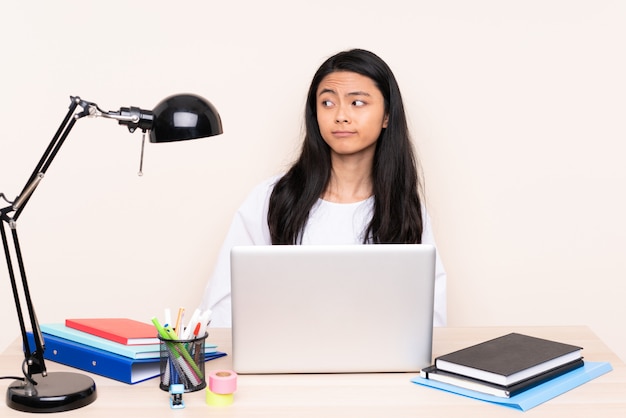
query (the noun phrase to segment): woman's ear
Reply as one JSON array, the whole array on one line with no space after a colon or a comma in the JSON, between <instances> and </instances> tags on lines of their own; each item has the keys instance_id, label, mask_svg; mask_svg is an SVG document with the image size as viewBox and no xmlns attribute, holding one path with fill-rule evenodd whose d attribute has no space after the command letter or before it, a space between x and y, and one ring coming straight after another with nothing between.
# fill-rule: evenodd
<instances>
[{"instance_id":1,"label":"woman's ear","mask_svg":"<svg viewBox=\"0 0 626 418\"><path fill-rule=\"evenodd\" d=\"M388 124L389 115L387 114L386 113L383 121L382 128L387 128Z\"/></svg>"}]
</instances>

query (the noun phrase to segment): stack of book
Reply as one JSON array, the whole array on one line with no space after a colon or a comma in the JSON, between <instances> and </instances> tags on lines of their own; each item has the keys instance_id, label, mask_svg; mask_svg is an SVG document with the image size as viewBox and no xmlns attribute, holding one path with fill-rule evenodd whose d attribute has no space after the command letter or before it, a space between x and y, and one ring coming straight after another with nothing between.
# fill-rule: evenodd
<instances>
[{"instance_id":1,"label":"stack of book","mask_svg":"<svg viewBox=\"0 0 626 418\"><path fill-rule=\"evenodd\" d=\"M154 325L126 318L88 318L84 319L68 319L63 323L40 324L45 347L43 358L130 384L136 383L159 376L160 372L160 343ZM227 355L217 350L217 345L206 343L205 348L205 361ZM33 334L29 333L29 338L34 345Z\"/></svg>"},{"instance_id":2,"label":"stack of book","mask_svg":"<svg viewBox=\"0 0 626 418\"><path fill-rule=\"evenodd\" d=\"M511 333L500 337L435 358L435 364L420 371L421 377L504 398L511 397L583 366L582 348L577 346L515 333Z\"/></svg>"},{"instance_id":3,"label":"stack of book","mask_svg":"<svg viewBox=\"0 0 626 418\"><path fill-rule=\"evenodd\" d=\"M434 365L421 370L420 375L410 381L419 385L430 387L498 405L525 411L613 370L609 362L588 362L583 360L581 347L515 333L512 333L435 358Z\"/></svg>"}]
</instances>

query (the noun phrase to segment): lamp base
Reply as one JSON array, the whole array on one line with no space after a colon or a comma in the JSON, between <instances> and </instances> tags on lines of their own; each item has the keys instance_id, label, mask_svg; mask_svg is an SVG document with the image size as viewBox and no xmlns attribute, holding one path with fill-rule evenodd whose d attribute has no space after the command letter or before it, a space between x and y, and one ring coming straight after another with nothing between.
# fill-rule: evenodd
<instances>
[{"instance_id":1,"label":"lamp base","mask_svg":"<svg viewBox=\"0 0 626 418\"><path fill-rule=\"evenodd\" d=\"M39 374L33 376L33 380L37 381L37 385L33 385L27 382L15 381L8 387L6 400L9 407L20 411L40 413L59 412L80 408L94 402L97 396L95 383L90 377L76 373L64 372L50 372L45 378Z\"/></svg>"}]
</instances>

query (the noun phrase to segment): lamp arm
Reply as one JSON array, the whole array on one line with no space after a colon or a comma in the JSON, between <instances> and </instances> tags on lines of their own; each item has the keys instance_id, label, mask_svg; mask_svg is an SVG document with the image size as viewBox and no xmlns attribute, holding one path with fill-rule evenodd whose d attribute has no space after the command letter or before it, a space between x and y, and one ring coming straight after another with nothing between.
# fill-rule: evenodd
<instances>
[{"instance_id":1,"label":"lamp arm","mask_svg":"<svg viewBox=\"0 0 626 418\"><path fill-rule=\"evenodd\" d=\"M17 220L24 206L43 178L48 168L58 152L77 120L83 117L100 117L117 120L119 124L127 126L131 134L138 128L145 132L152 127L154 117L152 111L142 109L132 106L128 108L124 107L117 111L103 111L95 103L83 100L77 96L72 96L68 112L62 122L50 143L20 194L12 203L12 207L15 212L13 219ZM77 107L81 107L83 111L75 113Z\"/></svg>"},{"instance_id":2,"label":"lamp arm","mask_svg":"<svg viewBox=\"0 0 626 418\"><path fill-rule=\"evenodd\" d=\"M76 96L71 98L71 102L67 113L29 178L21 192L13 201L8 200L2 192L1 197L10 205L0 209L0 230L20 326L26 367L24 371L26 379L33 384L31 376L35 374L47 375L43 354L45 345L31 298L17 233L17 220L25 206L44 177L46 172L59 151L76 122L83 117L103 117L118 120L119 124L126 125L132 133L137 127L144 131L149 130L152 125L153 116L151 111L146 111L135 107L123 108L116 112L103 112L95 103L85 101ZM26 326L18 285L17 274L12 257L14 252L17 261L23 294L34 338L34 347L32 347L27 337ZM11 251L6 226L11 231L12 239L13 253ZM83 110L77 111L79 107Z\"/></svg>"},{"instance_id":3,"label":"lamp arm","mask_svg":"<svg viewBox=\"0 0 626 418\"><path fill-rule=\"evenodd\" d=\"M21 332L26 365L25 376L30 382L33 374L41 373L44 377L47 373L43 356L45 347L30 293L17 233L17 220L28 201L44 177L46 172L77 120L82 117L88 115L89 105L77 98L72 97L68 111L48 146L36 166L21 192L9 206L0 209L0 216L2 240ZM8 235L5 226L11 231L13 248L17 263L24 298L34 338L34 347L28 342L20 295L18 289L16 273L10 248ZM84 107L82 112L74 114L78 106Z\"/></svg>"},{"instance_id":4,"label":"lamp arm","mask_svg":"<svg viewBox=\"0 0 626 418\"><path fill-rule=\"evenodd\" d=\"M131 106L130 108L123 107L118 111L99 112L96 116L117 120L120 125L126 125L131 133L135 131L138 128L145 132L152 128L154 117L152 111L140 109L140 108Z\"/></svg>"},{"instance_id":5,"label":"lamp arm","mask_svg":"<svg viewBox=\"0 0 626 418\"><path fill-rule=\"evenodd\" d=\"M5 214L3 214L2 224L0 224L0 232L2 236L2 241L7 263L12 290L16 307L22 340L26 367L23 367L26 379L33 384L31 375L41 373L43 377L47 375L43 354L45 346L30 294L16 228L16 225L14 221L7 222L11 231L13 240L13 244L18 263L24 296L33 332L34 342L32 349L27 337L25 322L17 282L15 271L13 265L13 261L9 247L9 241L5 229Z\"/></svg>"},{"instance_id":6,"label":"lamp arm","mask_svg":"<svg viewBox=\"0 0 626 418\"><path fill-rule=\"evenodd\" d=\"M72 117L77 107L80 103L80 99L75 101L73 97L68 110L68 111L52 139L29 178L21 192L12 203L12 211L16 211L12 219L17 220L23 208L45 175L46 172L64 142L77 119L76 117Z\"/></svg>"},{"instance_id":7,"label":"lamp arm","mask_svg":"<svg viewBox=\"0 0 626 418\"><path fill-rule=\"evenodd\" d=\"M117 111L104 111L98 107L95 103L87 102L83 102L88 116L93 117L100 117L117 120L120 125L126 125L131 133L132 133L138 128L144 132L152 128L154 117L153 112L149 110L145 110L137 107L132 106L128 108L124 107Z\"/></svg>"}]
</instances>

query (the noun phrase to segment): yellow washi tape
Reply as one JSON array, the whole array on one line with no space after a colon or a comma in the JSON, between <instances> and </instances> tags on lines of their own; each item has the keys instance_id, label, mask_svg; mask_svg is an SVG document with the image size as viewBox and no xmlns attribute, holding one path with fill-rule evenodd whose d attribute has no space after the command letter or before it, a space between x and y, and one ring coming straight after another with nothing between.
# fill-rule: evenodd
<instances>
[{"instance_id":1,"label":"yellow washi tape","mask_svg":"<svg viewBox=\"0 0 626 418\"><path fill-rule=\"evenodd\" d=\"M226 394L219 394L212 392L207 386L206 391L206 403L211 406L227 406L232 404L234 400L234 393Z\"/></svg>"}]
</instances>

